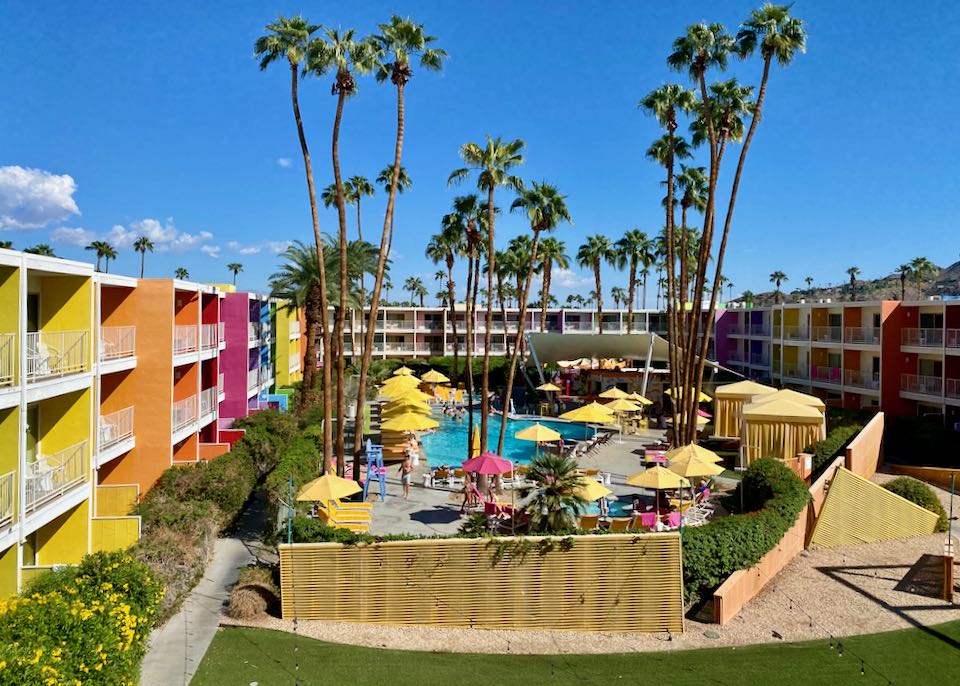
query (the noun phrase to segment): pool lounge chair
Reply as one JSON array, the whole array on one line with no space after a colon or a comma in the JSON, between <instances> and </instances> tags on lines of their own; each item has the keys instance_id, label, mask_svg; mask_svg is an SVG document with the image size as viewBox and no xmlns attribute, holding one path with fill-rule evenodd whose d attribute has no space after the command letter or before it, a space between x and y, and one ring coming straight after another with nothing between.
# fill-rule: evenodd
<instances>
[{"instance_id":1,"label":"pool lounge chair","mask_svg":"<svg viewBox=\"0 0 960 686\"><path fill-rule=\"evenodd\" d=\"M633 522L633 518L629 517L618 517L610 520L608 528L608 531L613 532L627 532Z\"/></svg>"},{"instance_id":2,"label":"pool lounge chair","mask_svg":"<svg viewBox=\"0 0 960 686\"><path fill-rule=\"evenodd\" d=\"M451 476L449 470L445 469L436 469L431 476L431 484L433 487L446 486L451 486Z\"/></svg>"},{"instance_id":3,"label":"pool lounge chair","mask_svg":"<svg viewBox=\"0 0 960 686\"><path fill-rule=\"evenodd\" d=\"M638 519L639 525L643 530L652 531L658 529L659 519L657 512L644 512L639 515Z\"/></svg>"},{"instance_id":4,"label":"pool lounge chair","mask_svg":"<svg viewBox=\"0 0 960 686\"><path fill-rule=\"evenodd\" d=\"M335 499L333 502L337 510L355 510L359 511L372 512L374 503L370 502L343 502L339 499Z\"/></svg>"},{"instance_id":5,"label":"pool lounge chair","mask_svg":"<svg viewBox=\"0 0 960 686\"><path fill-rule=\"evenodd\" d=\"M370 523L369 519L365 521L357 521L343 520L319 507L316 512L316 516L327 525L336 528L343 528L355 532L369 532Z\"/></svg>"},{"instance_id":6,"label":"pool lounge chair","mask_svg":"<svg viewBox=\"0 0 960 686\"><path fill-rule=\"evenodd\" d=\"M599 528L599 515L580 515L578 525L581 530L594 530Z\"/></svg>"}]
</instances>

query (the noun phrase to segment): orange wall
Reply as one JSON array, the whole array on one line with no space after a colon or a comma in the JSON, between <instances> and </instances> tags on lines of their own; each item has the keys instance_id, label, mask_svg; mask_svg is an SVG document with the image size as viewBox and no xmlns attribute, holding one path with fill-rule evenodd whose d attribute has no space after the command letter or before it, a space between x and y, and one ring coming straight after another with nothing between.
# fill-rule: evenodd
<instances>
[{"instance_id":1,"label":"orange wall","mask_svg":"<svg viewBox=\"0 0 960 686\"><path fill-rule=\"evenodd\" d=\"M811 317L811 326L826 326L828 322L828 310L824 308L812 308Z\"/></svg>"},{"instance_id":2,"label":"orange wall","mask_svg":"<svg viewBox=\"0 0 960 686\"><path fill-rule=\"evenodd\" d=\"M844 326L854 328L861 326L862 318L862 308L858 307L845 307L843 316Z\"/></svg>"},{"instance_id":3,"label":"orange wall","mask_svg":"<svg viewBox=\"0 0 960 686\"><path fill-rule=\"evenodd\" d=\"M103 326L127 326L137 324L136 317L136 289L125 288L102 285L100 306L101 314L101 322Z\"/></svg>"},{"instance_id":4,"label":"orange wall","mask_svg":"<svg viewBox=\"0 0 960 686\"><path fill-rule=\"evenodd\" d=\"M899 394L901 373L916 373L916 354L901 352L901 329L918 326L917 307L904 307L897 301L884 301L881 308L883 325L881 345L881 405L889 415L906 415L915 414L915 405L913 401L901 399Z\"/></svg>"},{"instance_id":5,"label":"orange wall","mask_svg":"<svg viewBox=\"0 0 960 686\"><path fill-rule=\"evenodd\" d=\"M137 381L136 376L136 370L127 370L127 371L108 374L101 376L100 397L100 415L109 414L131 406L135 406ZM134 410L134 416L136 421L136 410Z\"/></svg>"},{"instance_id":6,"label":"orange wall","mask_svg":"<svg viewBox=\"0 0 960 686\"><path fill-rule=\"evenodd\" d=\"M198 453L200 460L211 460L230 451L230 443L200 443Z\"/></svg>"},{"instance_id":7,"label":"orange wall","mask_svg":"<svg viewBox=\"0 0 960 686\"><path fill-rule=\"evenodd\" d=\"M174 303L175 313L175 325L190 325L194 326L198 325L199 319L199 298L197 292L183 291L177 290ZM172 282L166 282L163 284L172 289Z\"/></svg>"},{"instance_id":8,"label":"orange wall","mask_svg":"<svg viewBox=\"0 0 960 686\"><path fill-rule=\"evenodd\" d=\"M173 370L174 387L173 388L173 401L176 402L197 394L198 392L198 363L179 366Z\"/></svg>"},{"instance_id":9,"label":"orange wall","mask_svg":"<svg viewBox=\"0 0 960 686\"><path fill-rule=\"evenodd\" d=\"M199 440L198 435L194 434L173 447L173 462L194 462L198 460L198 452Z\"/></svg>"}]
</instances>

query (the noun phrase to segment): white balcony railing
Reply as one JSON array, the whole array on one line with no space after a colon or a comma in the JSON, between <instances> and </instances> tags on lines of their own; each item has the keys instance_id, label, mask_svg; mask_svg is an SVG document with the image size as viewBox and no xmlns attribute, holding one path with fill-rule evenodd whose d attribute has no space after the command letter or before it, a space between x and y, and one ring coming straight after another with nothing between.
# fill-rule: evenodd
<instances>
[{"instance_id":1,"label":"white balcony railing","mask_svg":"<svg viewBox=\"0 0 960 686\"><path fill-rule=\"evenodd\" d=\"M945 393L946 397L954 399L960 399L960 379L947 379L946 382Z\"/></svg>"},{"instance_id":2,"label":"white balcony railing","mask_svg":"<svg viewBox=\"0 0 960 686\"><path fill-rule=\"evenodd\" d=\"M299 352L294 352L289 355L289 368L290 372L299 371L301 364L301 357Z\"/></svg>"},{"instance_id":3,"label":"white balcony railing","mask_svg":"<svg viewBox=\"0 0 960 686\"><path fill-rule=\"evenodd\" d=\"M842 327L838 326L814 326L812 329L812 340L816 342L833 342L840 343L842 336Z\"/></svg>"},{"instance_id":4,"label":"white balcony railing","mask_svg":"<svg viewBox=\"0 0 960 686\"><path fill-rule=\"evenodd\" d=\"M0 334L0 386L10 385L15 383L16 375L16 335L9 333Z\"/></svg>"},{"instance_id":5,"label":"white balcony railing","mask_svg":"<svg viewBox=\"0 0 960 686\"><path fill-rule=\"evenodd\" d=\"M590 332L594 331L593 323L589 321L566 321L563 326L564 331L583 331Z\"/></svg>"},{"instance_id":6,"label":"white balcony railing","mask_svg":"<svg viewBox=\"0 0 960 686\"><path fill-rule=\"evenodd\" d=\"M272 366L266 367L267 366L259 368L260 376L259 385L267 385L272 383L274 379L274 370Z\"/></svg>"},{"instance_id":7,"label":"white balcony railing","mask_svg":"<svg viewBox=\"0 0 960 686\"><path fill-rule=\"evenodd\" d=\"M12 522L15 510L15 496L17 488L16 471L10 471L0 477L0 526L6 525Z\"/></svg>"},{"instance_id":8,"label":"white balcony railing","mask_svg":"<svg viewBox=\"0 0 960 686\"><path fill-rule=\"evenodd\" d=\"M211 387L201 390L200 396L200 416L203 417L216 412L217 406L217 388Z\"/></svg>"},{"instance_id":9,"label":"white balcony railing","mask_svg":"<svg viewBox=\"0 0 960 686\"><path fill-rule=\"evenodd\" d=\"M205 350L216 348L218 345L219 340L218 335L218 324L214 323L209 324L203 324L201 327L201 348Z\"/></svg>"},{"instance_id":10,"label":"white balcony railing","mask_svg":"<svg viewBox=\"0 0 960 686\"><path fill-rule=\"evenodd\" d=\"M879 329L875 327L846 327L844 331L844 341L850 344L873 345L879 344L880 336Z\"/></svg>"},{"instance_id":11,"label":"white balcony railing","mask_svg":"<svg viewBox=\"0 0 960 686\"><path fill-rule=\"evenodd\" d=\"M300 335L301 329L299 320L291 320L289 323L289 337L294 338Z\"/></svg>"},{"instance_id":12,"label":"white balcony railing","mask_svg":"<svg viewBox=\"0 0 960 686\"><path fill-rule=\"evenodd\" d=\"M764 337L770 335L770 327L766 324L752 324L750 327L750 334L753 336L759 336Z\"/></svg>"},{"instance_id":13,"label":"white balcony railing","mask_svg":"<svg viewBox=\"0 0 960 686\"><path fill-rule=\"evenodd\" d=\"M943 382L941 378L931 376L908 374L901 374L901 390L912 393L926 395L939 396L943 396Z\"/></svg>"},{"instance_id":14,"label":"white balcony railing","mask_svg":"<svg viewBox=\"0 0 960 686\"><path fill-rule=\"evenodd\" d=\"M943 329L937 328L904 328L901 333L901 343L905 346L928 347L943 347L944 343L944 333Z\"/></svg>"},{"instance_id":15,"label":"white balcony railing","mask_svg":"<svg viewBox=\"0 0 960 686\"><path fill-rule=\"evenodd\" d=\"M842 382L842 370L836 367L822 366L813 366L811 370L811 380L820 382L840 385Z\"/></svg>"},{"instance_id":16,"label":"white balcony railing","mask_svg":"<svg viewBox=\"0 0 960 686\"><path fill-rule=\"evenodd\" d=\"M222 321L217 324L218 330L218 341L221 345L225 342L225 325Z\"/></svg>"},{"instance_id":17,"label":"white balcony railing","mask_svg":"<svg viewBox=\"0 0 960 686\"><path fill-rule=\"evenodd\" d=\"M182 400L175 402L172 407L172 431L175 432L187 426L192 422L196 421L197 417L197 396L193 395Z\"/></svg>"},{"instance_id":18,"label":"white balcony railing","mask_svg":"<svg viewBox=\"0 0 960 686\"><path fill-rule=\"evenodd\" d=\"M196 351L198 342L197 339L197 327L190 325L175 326L174 333L174 344L173 346L174 354L182 354Z\"/></svg>"},{"instance_id":19,"label":"white balcony railing","mask_svg":"<svg viewBox=\"0 0 960 686\"><path fill-rule=\"evenodd\" d=\"M218 380L217 389L219 394L224 394L224 373L218 373Z\"/></svg>"},{"instance_id":20,"label":"white balcony railing","mask_svg":"<svg viewBox=\"0 0 960 686\"><path fill-rule=\"evenodd\" d=\"M82 372L87 369L87 331L61 331L57 332L31 332L27 334L27 380L33 380Z\"/></svg>"},{"instance_id":21,"label":"white balcony railing","mask_svg":"<svg viewBox=\"0 0 960 686\"><path fill-rule=\"evenodd\" d=\"M258 322L248 322L248 341L251 342L259 341L260 337L260 326Z\"/></svg>"},{"instance_id":22,"label":"white balcony railing","mask_svg":"<svg viewBox=\"0 0 960 686\"><path fill-rule=\"evenodd\" d=\"M602 330L605 332L620 332L622 328L620 322L602 322Z\"/></svg>"},{"instance_id":23,"label":"white balcony railing","mask_svg":"<svg viewBox=\"0 0 960 686\"><path fill-rule=\"evenodd\" d=\"M135 356L135 342L136 326L123 326L119 327L100 327L100 360L110 360L127 358Z\"/></svg>"},{"instance_id":24,"label":"white balcony railing","mask_svg":"<svg viewBox=\"0 0 960 686\"><path fill-rule=\"evenodd\" d=\"M414 329L414 324L413 320L401 319L387 319L383 325L385 329L393 330L404 329Z\"/></svg>"},{"instance_id":25,"label":"white balcony railing","mask_svg":"<svg viewBox=\"0 0 960 686\"><path fill-rule=\"evenodd\" d=\"M98 442L98 452L102 452L119 443L130 438L134 435L134 408L131 406L110 414L102 415L99 419Z\"/></svg>"},{"instance_id":26,"label":"white balcony railing","mask_svg":"<svg viewBox=\"0 0 960 686\"><path fill-rule=\"evenodd\" d=\"M782 377L805 380L809 380L809 371L808 367L804 365L788 364L784 364Z\"/></svg>"},{"instance_id":27,"label":"white balcony railing","mask_svg":"<svg viewBox=\"0 0 960 686\"><path fill-rule=\"evenodd\" d=\"M25 509L28 514L43 504L61 496L71 489L87 480L86 458L87 442L83 441L68 448L49 455L39 454L36 461L26 464L25 487Z\"/></svg>"},{"instance_id":28,"label":"white balcony railing","mask_svg":"<svg viewBox=\"0 0 960 686\"><path fill-rule=\"evenodd\" d=\"M947 329L946 333L945 344L947 348L955 349L960 348L960 329Z\"/></svg>"},{"instance_id":29,"label":"white balcony railing","mask_svg":"<svg viewBox=\"0 0 960 686\"><path fill-rule=\"evenodd\" d=\"M844 381L845 385L855 387L875 390L879 390L880 384L880 378L879 374L873 373L869 373L856 370L846 370Z\"/></svg>"},{"instance_id":30,"label":"white balcony railing","mask_svg":"<svg viewBox=\"0 0 960 686\"><path fill-rule=\"evenodd\" d=\"M809 330L805 327L790 325L783 325L783 338L786 340L805 341L809 341Z\"/></svg>"},{"instance_id":31,"label":"white balcony railing","mask_svg":"<svg viewBox=\"0 0 960 686\"><path fill-rule=\"evenodd\" d=\"M257 388L259 384L259 369L248 370L248 386L247 384L248 391L253 390Z\"/></svg>"}]
</instances>

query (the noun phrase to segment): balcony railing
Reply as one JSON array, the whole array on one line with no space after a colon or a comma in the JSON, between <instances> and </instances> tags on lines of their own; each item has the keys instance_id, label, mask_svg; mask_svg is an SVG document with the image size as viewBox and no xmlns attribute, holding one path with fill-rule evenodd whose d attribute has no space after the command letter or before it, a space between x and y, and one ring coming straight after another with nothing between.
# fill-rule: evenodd
<instances>
[{"instance_id":1,"label":"balcony railing","mask_svg":"<svg viewBox=\"0 0 960 686\"><path fill-rule=\"evenodd\" d=\"M811 370L811 380L826 383L840 385L842 378L842 370L836 367L820 366L813 366Z\"/></svg>"},{"instance_id":2,"label":"balcony railing","mask_svg":"<svg viewBox=\"0 0 960 686\"><path fill-rule=\"evenodd\" d=\"M87 441L83 441L51 455L38 455L36 461L26 464L25 487L25 510L29 513L45 503L63 495L72 488L86 481L88 477L86 466Z\"/></svg>"},{"instance_id":3,"label":"balcony railing","mask_svg":"<svg viewBox=\"0 0 960 686\"><path fill-rule=\"evenodd\" d=\"M602 330L605 332L620 332L622 327L620 322L602 322Z\"/></svg>"},{"instance_id":4,"label":"balcony railing","mask_svg":"<svg viewBox=\"0 0 960 686\"><path fill-rule=\"evenodd\" d=\"M260 337L260 326L258 322L248 322L248 342L255 342L259 341Z\"/></svg>"},{"instance_id":5,"label":"balcony railing","mask_svg":"<svg viewBox=\"0 0 960 686\"><path fill-rule=\"evenodd\" d=\"M215 412L217 407L217 388L212 387L201 390L200 396L200 417L206 416Z\"/></svg>"},{"instance_id":6,"label":"balcony railing","mask_svg":"<svg viewBox=\"0 0 960 686\"><path fill-rule=\"evenodd\" d=\"M134 435L134 408L131 406L110 414L102 415L99 419L98 446L98 452L102 452L119 443L130 438Z\"/></svg>"},{"instance_id":7,"label":"balcony railing","mask_svg":"<svg viewBox=\"0 0 960 686\"><path fill-rule=\"evenodd\" d=\"M247 384L248 391L256 389L259 385L259 369L253 369L248 371L248 386Z\"/></svg>"},{"instance_id":8,"label":"balcony railing","mask_svg":"<svg viewBox=\"0 0 960 686\"><path fill-rule=\"evenodd\" d=\"M401 319L400 320L394 319L387 319L384 323L384 328L392 330L403 329L414 329L414 324L413 320Z\"/></svg>"},{"instance_id":9,"label":"balcony railing","mask_svg":"<svg viewBox=\"0 0 960 686\"><path fill-rule=\"evenodd\" d=\"M769 356L764 353L751 353L750 358L750 362L752 365L765 366L769 365Z\"/></svg>"},{"instance_id":10,"label":"balcony railing","mask_svg":"<svg viewBox=\"0 0 960 686\"><path fill-rule=\"evenodd\" d=\"M197 351L197 326L187 325L184 326L176 326L174 332L174 344L173 346L174 354L182 354Z\"/></svg>"},{"instance_id":11,"label":"balcony railing","mask_svg":"<svg viewBox=\"0 0 960 686\"><path fill-rule=\"evenodd\" d=\"M17 488L16 471L10 471L0 477L0 526L4 526L12 522L15 510L15 496Z\"/></svg>"},{"instance_id":12,"label":"balcony railing","mask_svg":"<svg viewBox=\"0 0 960 686\"><path fill-rule=\"evenodd\" d=\"M955 349L960 348L960 329L947 329L946 333L945 344L947 348Z\"/></svg>"},{"instance_id":13,"label":"balcony railing","mask_svg":"<svg viewBox=\"0 0 960 686\"><path fill-rule=\"evenodd\" d=\"M734 352L729 354L727 358L727 364L747 364L747 357L744 353L740 352Z\"/></svg>"},{"instance_id":14,"label":"balcony railing","mask_svg":"<svg viewBox=\"0 0 960 686\"><path fill-rule=\"evenodd\" d=\"M784 364L782 376L788 378L807 380L809 379L809 371L808 367L804 365Z\"/></svg>"},{"instance_id":15,"label":"balcony railing","mask_svg":"<svg viewBox=\"0 0 960 686\"><path fill-rule=\"evenodd\" d=\"M301 332L300 324L299 320L291 320L289 323L289 337L292 338L299 336Z\"/></svg>"},{"instance_id":16,"label":"balcony railing","mask_svg":"<svg viewBox=\"0 0 960 686\"><path fill-rule=\"evenodd\" d=\"M786 340L805 341L809 340L809 330L805 327L790 325L784 325L783 330L783 338Z\"/></svg>"},{"instance_id":17,"label":"balcony railing","mask_svg":"<svg viewBox=\"0 0 960 686\"><path fill-rule=\"evenodd\" d=\"M819 342L833 342L840 343L842 336L842 327L838 326L814 326L812 329L812 341Z\"/></svg>"},{"instance_id":18,"label":"balcony railing","mask_svg":"<svg viewBox=\"0 0 960 686\"><path fill-rule=\"evenodd\" d=\"M770 335L770 327L766 324L752 324L750 327L750 332L752 336L760 336L764 337Z\"/></svg>"},{"instance_id":19,"label":"balcony railing","mask_svg":"<svg viewBox=\"0 0 960 686\"><path fill-rule=\"evenodd\" d=\"M845 385L855 387L875 390L879 390L880 384L880 376L876 373L870 373L854 370L845 370Z\"/></svg>"},{"instance_id":20,"label":"balcony railing","mask_svg":"<svg viewBox=\"0 0 960 686\"><path fill-rule=\"evenodd\" d=\"M201 327L201 348L205 350L216 348L219 342L218 331L218 324L213 323L211 324L203 324Z\"/></svg>"},{"instance_id":21,"label":"balcony railing","mask_svg":"<svg viewBox=\"0 0 960 686\"><path fill-rule=\"evenodd\" d=\"M218 373L218 382L217 386L218 394L224 394L224 373Z\"/></svg>"},{"instance_id":22,"label":"balcony railing","mask_svg":"<svg viewBox=\"0 0 960 686\"><path fill-rule=\"evenodd\" d=\"M296 352L289 354L289 369L291 373L300 369L301 361L300 354Z\"/></svg>"},{"instance_id":23,"label":"balcony railing","mask_svg":"<svg viewBox=\"0 0 960 686\"><path fill-rule=\"evenodd\" d=\"M217 324L218 330L218 341L221 345L225 342L225 325L222 321Z\"/></svg>"},{"instance_id":24,"label":"balcony railing","mask_svg":"<svg viewBox=\"0 0 960 686\"><path fill-rule=\"evenodd\" d=\"M135 342L136 326L124 326L120 327L100 327L100 361L128 358L135 356Z\"/></svg>"},{"instance_id":25,"label":"balcony railing","mask_svg":"<svg viewBox=\"0 0 960 686\"><path fill-rule=\"evenodd\" d=\"M27 334L27 381L83 372L87 369L87 331L61 331L57 332L31 332Z\"/></svg>"},{"instance_id":26,"label":"balcony railing","mask_svg":"<svg viewBox=\"0 0 960 686\"><path fill-rule=\"evenodd\" d=\"M901 334L901 343L905 346L928 347L943 347L944 343L944 330L937 328L904 328Z\"/></svg>"},{"instance_id":27,"label":"balcony railing","mask_svg":"<svg viewBox=\"0 0 960 686\"><path fill-rule=\"evenodd\" d=\"M271 383L274 379L274 370L272 366L270 367L261 367L259 371L260 375L259 385L265 385Z\"/></svg>"},{"instance_id":28,"label":"balcony railing","mask_svg":"<svg viewBox=\"0 0 960 686\"><path fill-rule=\"evenodd\" d=\"M908 374L901 374L901 390L904 391L917 394L939 396L943 395L943 382L941 378L931 376Z\"/></svg>"},{"instance_id":29,"label":"balcony railing","mask_svg":"<svg viewBox=\"0 0 960 686\"><path fill-rule=\"evenodd\" d=\"M563 324L564 331L583 331L590 332L594 331L593 323L589 321L568 321Z\"/></svg>"},{"instance_id":30,"label":"balcony railing","mask_svg":"<svg viewBox=\"0 0 960 686\"><path fill-rule=\"evenodd\" d=\"M729 329L729 335L737 335L741 336L746 335L747 327L743 324L737 324Z\"/></svg>"},{"instance_id":31,"label":"balcony railing","mask_svg":"<svg viewBox=\"0 0 960 686\"><path fill-rule=\"evenodd\" d=\"M879 329L875 327L846 327L844 331L844 341L850 344L873 345L879 344L880 338Z\"/></svg>"},{"instance_id":32,"label":"balcony railing","mask_svg":"<svg viewBox=\"0 0 960 686\"><path fill-rule=\"evenodd\" d=\"M172 431L175 432L187 426L192 422L196 421L197 417L197 396L193 395L189 397L174 403L172 409Z\"/></svg>"},{"instance_id":33,"label":"balcony railing","mask_svg":"<svg viewBox=\"0 0 960 686\"><path fill-rule=\"evenodd\" d=\"M16 371L16 334L5 333L0 335L0 386L10 385L15 383Z\"/></svg>"},{"instance_id":34,"label":"balcony railing","mask_svg":"<svg viewBox=\"0 0 960 686\"><path fill-rule=\"evenodd\" d=\"M960 379L946 379L945 396L953 399L960 399Z\"/></svg>"}]
</instances>

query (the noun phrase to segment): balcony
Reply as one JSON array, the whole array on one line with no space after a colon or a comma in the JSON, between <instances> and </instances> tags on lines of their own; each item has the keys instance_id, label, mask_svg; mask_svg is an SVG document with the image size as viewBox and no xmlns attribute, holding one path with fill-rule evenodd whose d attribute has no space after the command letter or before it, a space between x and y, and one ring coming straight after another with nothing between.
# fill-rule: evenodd
<instances>
[{"instance_id":1,"label":"balcony","mask_svg":"<svg viewBox=\"0 0 960 686\"><path fill-rule=\"evenodd\" d=\"M939 396L943 396L943 380L939 377L909 374L901 374L901 391L917 394L926 395Z\"/></svg>"},{"instance_id":2,"label":"balcony","mask_svg":"<svg viewBox=\"0 0 960 686\"><path fill-rule=\"evenodd\" d=\"M16 383L16 334L0 334L0 386L12 385Z\"/></svg>"},{"instance_id":3,"label":"balcony","mask_svg":"<svg viewBox=\"0 0 960 686\"><path fill-rule=\"evenodd\" d=\"M400 353L405 352L414 353L414 345L411 343L385 343L383 344L375 344L374 348L375 352L393 352Z\"/></svg>"},{"instance_id":4,"label":"balcony","mask_svg":"<svg viewBox=\"0 0 960 686\"><path fill-rule=\"evenodd\" d=\"M838 326L814 326L812 329L812 341L824 343L840 343L842 338L842 327Z\"/></svg>"},{"instance_id":5,"label":"balcony","mask_svg":"<svg viewBox=\"0 0 960 686\"><path fill-rule=\"evenodd\" d=\"M258 389L259 383L259 368L248 370L248 382L247 387L248 391L253 391Z\"/></svg>"},{"instance_id":6,"label":"balcony","mask_svg":"<svg viewBox=\"0 0 960 686\"><path fill-rule=\"evenodd\" d=\"M945 344L946 347L952 349L960 349L960 329L947 329L946 333Z\"/></svg>"},{"instance_id":7,"label":"balcony","mask_svg":"<svg viewBox=\"0 0 960 686\"><path fill-rule=\"evenodd\" d=\"M97 451L103 452L134 436L134 408L131 406L110 414L102 415L99 419L98 440Z\"/></svg>"},{"instance_id":8,"label":"balcony","mask_svg":"<svg viewBox=\"0 0 960 686\"><path fill-rule=\"evenodd\" d=\"M413 320L401 319L387 319L383 324L383 328L388 330L411 329L415 328Z\"/></svg>"},{"instance_id":9,"label":"balcony","mask_svg":"<svg viewBox=\"0 0 960 686\"><path fill-rule=\"evenodd\" d=\"M439 331L443 328L443 324L442 320L429 320L427 321L421 322L417 325L419 330L435 331Z\"/></svg>"},{"instance_id":10,"label":"balcony","mask_svg":"<svg viewBox=\"0 0 960 686\"><path fill-rule=\"evenodd\" d=\"M176 326L174 330L174 337L173 350L175 355L188 353L197 351L197 326L185 325L187 326Z\"/></svg>"},{"instance_id":11,"label":"balcony","mask_svg":"<svg viewBox=\"0 0 960 686\"><path fill-rule=\"evenodd\" d=\"M259 370L259 386L269 385L273 382L274 378L274 370L272 366L270 367L261 367Z\"/></svg>"},{"instance_id":12,"label":"balcony","mask_svg":"<svg viewBox=\"0 0 960 686\"><path fill-rule=\"evenodd\" d=\"M812 366L810 380L816 382L829 384L840 385L842 377L842 370L836 367L820 366Z\"/></svg>"},{"instance_id":13,"label":"balcony","mask_svg":"<svg viewBox=\"0 0 960 686\"><path fill-rule=\"evenodd\" d=\"M27 333L26 343L27 347L27 381L33 381L87 371L87 331L61 331L59 332L33 332Z\"/></svg>"},{"instance_id":14,"label":"balcony","mask_svg":"<svg viewBox=\"0 0 960 686\"><path fill-rule=\"evenodd\" d=\"M619 333L622 328L620 322L602 322L602 331L607 332L615 332Z\"/></svg>"},{"instance_id":15,"label":"balcony","mask_svg":"<svg viewBox=\"0 0 960 686\"><path fill-rule=\"evenodd\" d=\"M506 351L506 347L504 344L496 343L491 343L490 350L491 354L504 354Z\"/></svg>"},{"instance_id":16,"label":"balcony","mask_svg":"<svg viewBox=\"0 0 960 686\"><path fill-rule=\"evenodd\" d=\"M217 408L217 396L218 388L211 387L202 390L200 394L200 417L204 417L215 413Z\"/></svg>"},{"instance_id":17,"label":"balcony","mask_svg":"<svg viewBox=\"0 0 960 686\"><path fill-rule=\"evenodd\" d=\"M960 379L946 379L945 396L952 399L960 399Z\"/></svg>"},{"instance_id":18,"label":"balcony","mask_svg":"<svg viewBox=\"0 0 960 686\"><path fill-rule=\"evenodd\" d=\"M219 329L218 324L214 323L201 325L201 349L206 350L217 348L219 341Z\"/></svg>"},{"instance_id":19,"label":"balcony","mask_svg":"<svg viewBox=\"0 0 960 686\"><path fill-rule=\"evenodd\" d=\"M224 394L224 373L220 372L218 376L217 390L220 395Z\"/></svg>"},{"instance_id":20,"label":"balcony","mask_svg":"<svg viewBox=\"0 0 960 686\"><path fill-rule=\"evenodd\" d=\"M294 338L299 337L301 333L301 329L299 320L291 320L289 323L289 338Z\"/></svg>"},{"instance_id":21,"label":"balcony","mask_svg":"<svg viewBox=\"0 0 960 686\"><path fill-rule=\"evenodd\" d=\"M804 380L809 380L810 376L808 367L804 365L788 364L784 364L782 376L785 378Z\"/></svg>"},{"instance_id":22,"label":"balcony","mask_svg":"<svg viewBox=\"0 0 960 686\"><path fill-rule=\"evenodd\" d=\"M747 358L745 354L741 352L737 351L728 355L727 360L727 364L734 364L743 365L747 363Z\"/></svg>"},{"instance_id":23,"label":"balcony","mask_svg":"<svg viewBox=\"0 0 960 686\"><path fill-rule=\"evenodd\" d=\"M764 353L751 353L750 358L750 364L757 366L769 366L769 356Z\"/></svg>"},{"instance_id":24,"label":"balcony","mask_svg":"<svg viewBox=\"0 0 960 686\"><path fill-rule=\"evenodd\" d=\"M172 410L172 431L176 432L188 426L197 419L197 395L192 395L187 398L173 403Z\"/></svg>"},{"instance_id":25,"label":"balcony","mask_svg":"<svg viewBox=\"0 0 960 686\"><path fill-rule=\"evenodd\" d=\"M222 321L217 324L218 332L218 343L222 345L225 343L225 325Z\"/></svg>"},{"instance_id":26,"label":"balcony","mask_svg":"<svg viewBox=\"0 0 960 686\"><path fill-rule=\"evenodd\" d=\"M869 373L853 370L846 370L844 382L846 386L849 386L873 390L879 390L880 386L880 379L879 374Z\"/></svg>"},{"instance_id":27,"label":"balcony","mask_svg":"<svg viewBox=\"0 0 960 686\"><path fill-rule=\"evenodd\" d=\"M944 347L944 330L937 328L904 328L901 333L901 343L904 346L921 347Z\"/></svg>"},{"instance_id":28,"label":"balcony","mask_svg":"<svg viewBox=\"0 0 960 686\"><path fill-rule=\"evenodd\" d=\"M15 510L15 496L17 488L16 471L10 471L0 477L0 526L5 526L9 524L13 521Z\"/></svg>"},{"instance_id":29,"label":"balcony","mask_svg":"<svg viewBox=\"0 0 960 686\"><path fill-rule=\"evenodd\" d=\"M728 335L742 336L746 335L747 328L743 323L739 323L729 328Z\"/></svg>"},{"instance_id":30,"label":"balcony","mask_svg":"<svg viewBox=\"0 0 960 686\"><path fill-rule=\"evenodd\" d=\"M100 341L99 360L104 361L134 357L136 353L135 342L136 326L123 326L121 327L100 327Z\"/></svg>"},{"instance_id":31,"label":"balcony","mask_svg":"<svg viewBox=\"0 0 960 686\"><path fill-rule=\"evenodd\" d=\"M248 342L255 343L259 342L260 338L260 326L258 322L248 322Z\"/></svg>"},{"instance_id":32,"label":"balcony","mask_svg":"<svg viewBox=\"0 0 960 686\"><path fill-rule=\"evenodd\" d=\"M49 455L38 454L36 461L26 464L25 487L25 511L30 514L44 504L61 496L73 488L85 482L88 477L85 456L88 442L83 441L68 448Z\"/></svg>"},{"instance_id":33,"label":"balcony","mask_svg":"<svg viewBox=\"0 0 960 686\"><path fill-rule=\"evenodd\" d=\"M770 336L770 327L766 324L752 324L750 327L750 332L751 336L764 337Z\"/></svg>"},{"instance_id":34,"label":"balcony","mask_svg":"<svg viewBox=\"0 0 960 686\"><path fill-rule=\"evenodd\" d=\"M294 352L289 355L289 360L288 360L290 372L298 371L300 369L301 361L299 352Z\"/></svg>"},{"instance_id":35,"label":"balcony","mask_svg":"<svg viewBox=\"0 0 960 686\"><path fill-rule=\"evenodd\" d=\"M849 344L866 345L878 345L880 341L880 336L879 329L874 327L846 327L844 330L844 342Z\"/></svg>"},{"instance_id":36,"label":"balcony","mask_svg":"<svg viewBox=\"0 0 960 686\"><path fill-rule=\"evenodd\" d=\"M790 325L783 325L783 339L793 341L809 341L809 330L805 327Z\"/></svg>"},{"instance_id":37,"label":"balcony","mask_svg":"<svg viewBox=\"0 0 960 686\"><path fill-rule=\"evenodd\" d=\"M591 321L566 321L563 327L565 332L568 331L594 332L594 327Z\"/></svg>"}]
</instances>

